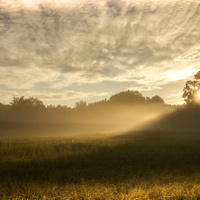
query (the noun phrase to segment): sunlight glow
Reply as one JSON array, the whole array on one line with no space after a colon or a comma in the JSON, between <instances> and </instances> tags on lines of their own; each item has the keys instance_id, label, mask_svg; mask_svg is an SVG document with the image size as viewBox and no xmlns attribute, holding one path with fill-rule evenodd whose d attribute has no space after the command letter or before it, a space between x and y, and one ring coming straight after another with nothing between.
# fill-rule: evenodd
<instances>
[{"instance_id":1,"label":"sunlight glow","mask_svg":"<svg viewBox=\"0 0 200 200\"><path fill-rule=\"evenodd\" d=\"M200 92L198 90L197 95L199 99L200 97Z\"/></svg>"},{"instance_id":2,"label":"sunlight glow","mask_svg":"<svg viewBox=\"0 0 200 200\"><path fill-rule=\"evenodd\" d=\"M190 76L195 74L195 72L196 74L198 70L197 70L193 68L189 68L185 69L177 71L172 71L169 73L168 74L169 79L171 79L173 81L178 80L182 80Z\"/></svg>"}]
</instances>

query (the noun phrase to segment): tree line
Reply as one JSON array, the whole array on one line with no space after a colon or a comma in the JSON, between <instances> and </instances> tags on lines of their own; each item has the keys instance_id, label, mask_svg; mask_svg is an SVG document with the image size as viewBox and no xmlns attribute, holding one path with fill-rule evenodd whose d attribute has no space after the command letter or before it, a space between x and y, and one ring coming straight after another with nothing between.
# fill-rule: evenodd
<instances>
[{"instance_id":1,"label":"tree line","mask_svg":"<svg viewBox=\"0 0 200 200\"><path fill-rule=\"evenodd\" d=\"M40 99L32 97L27 97L27 98L23 96L19 97L13 97L9 104L4 104L0 103L0 121L8 121L31 122L44 122L48 121L53 122L74 122L77 120L82 120L88 117L88 118L92 116L97 115L108 112L112 112L113 107L115 109L121 108L124 106L129 106L133 107L138 104L143 106L147 105L156 104L164 104L164 100L157 95L151 98L143 96L140 92L136 91L127 90L116 94L110 97L108 100L106 99L96 102L88 104L84 101L80 101L75 104L74 108L69 107L65 105L45 105Z\"/></svg>"}]
</instances>

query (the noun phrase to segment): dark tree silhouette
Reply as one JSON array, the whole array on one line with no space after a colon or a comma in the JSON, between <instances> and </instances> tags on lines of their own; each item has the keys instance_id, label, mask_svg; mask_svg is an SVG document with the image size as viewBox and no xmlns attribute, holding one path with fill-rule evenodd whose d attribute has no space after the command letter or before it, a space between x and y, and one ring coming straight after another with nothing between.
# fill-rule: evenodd
<instances>
[{"instance_id":1,"label":"dark tree silhouette","mask_svg":"<svg viewBox=\"0 0 200 200\"><path fill-rule=\"evenodd\" d=\"M75 109L81 110L86 108L87 107L87 103L84 101L78 101L80 102L76 102L75 105Z\"/></svg>"},{"instance_id":2,"label":"dark tree silhouette","mask_svg":"<svg viewBox=\"0 0 200 200\"><path fill-rule=\"evenodd\" d=\"M11 100L10 105L14 108L26 109L35 108L33 109L37 108L40 109L45 107L45 106L42 101L37 98L33 98L33 97L26 98L23 96L19 97L14 97L12 101Z\"/></svg>"},{"instance_id":3,"label":"dark tree silhouette","mask_svg":"<svg viewBox=\"0 0 200 200\"><path fill-rule=\"evenodd\" d=\"M46 107L45 106L42 101L37 98L33 98L33 97L26 98L23 96L19 97L14 97L12 101L10 103L10 120L23 122L38 121L43 118L43 112L44 112Z\"/></svg>"},{"instance_id":4,"label":"dark tree silhouette","mask_svg":"<svg viewBox=\"0 0 200 200\"><path fill-rule=\"evenodd\" d=\"M127 103L125 104L129 103L127 104L134 103L144 103L145 101L145 97L141 96L143 95L137 91L133 91L127 90L128 91L121 92L112 96L111 97L109 101L112 103L122 103L120 104Z\"/></svg>"},{"instance_id":5,"label":"dark tree silhouette","mask_svg":"<svg viewBox=\"0 0 200 200\"><path fill-rule=\"evenodd\" d=\"M164 104L164 101L160 96L156 95L154 96L150 99L151 104L152 103L158 103L161 104L159 103Z\"/></svg>"},{"instance_id":6,"label":"dark tree silhouette","mask_svg":"<svg viewBox=\"0 0 200 200\"><path fill-rule=\"evenodd\" d=\"M200 79L200 71L199 71L194 75L195 79L198 79L196 80Z\"/></svg>"},{"instance_id":7,"label":"dark tree silhouette","mask_svg":"<svg viewBox=\"0 0 200 200\"><path fill-rule=\"evenodd\" d=\"M140 104L147 103L164 104L164 101L160 96L156 95L151 98L147 97L145 98L141 93L137 91L133 91L127 90L128 91L121 92L112 96L111 97L109 101L112 103L130 104L135 104L139 103Z\"/></svg>"},{"instance_id":8,"label":"dark tree silhouette","mask_svg":"<svg viewBox=\"0 0 200 200\"><path fill-rule=\"evenodd\" d=\"M200 96L199 98L200 92L200 71L198 71L194 76L194 80L191 80L187 81L183 90L183 92L184 92L182 96L187 105L195 105L200 104Z\"/></svg>"}]
</instances>

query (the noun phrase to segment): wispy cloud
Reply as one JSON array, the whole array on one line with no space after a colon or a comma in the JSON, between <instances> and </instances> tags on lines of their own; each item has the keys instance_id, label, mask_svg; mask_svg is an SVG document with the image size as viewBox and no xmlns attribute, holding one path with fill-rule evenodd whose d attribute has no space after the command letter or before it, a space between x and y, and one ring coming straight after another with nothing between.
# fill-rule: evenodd
<instances>
[{"instance_id":1,"label":"wispy cloud","mask_svg":"<svg viewBox=\"0 0 200 200\"><path fill-rule=\"evenodd\" d=\"M50 88L47 90L60 90L74 84L96 83L105 81L130 82L130 89L138 88L142 90L153 90L159 88L168 83L173 81L182 80L195 73L198 69L198 65L200 61L200 47L199 43L200 37L199 33L200 29L199 22L200 18L199 7L199 2L194 0L174 0L176 1L164 0L153 1L145 0L141 1L125 0L107 0L97 1L93 0L71 1L66 1L62 0L56 1L45 1L39 0L35 1L11 0L1 0L0 6L0 83L11 90L22 89L36 89L39 85L45 84Z\"/></svg>"}]
</instances>

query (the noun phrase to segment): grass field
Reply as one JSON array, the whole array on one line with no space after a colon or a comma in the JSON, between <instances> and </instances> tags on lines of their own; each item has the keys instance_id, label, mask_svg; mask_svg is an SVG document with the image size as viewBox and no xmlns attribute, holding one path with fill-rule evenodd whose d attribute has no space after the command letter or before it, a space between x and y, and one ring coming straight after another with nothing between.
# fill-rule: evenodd
<instances>
[{"instance_id":1,"label":"grass field","mask_svg":"<svg viewBox=\"0 0 200 200\"><path fill-rule=\"evenodd\" d=\"M200 132L177 132L155 131L142 131L116 135L106 135L74 136L26 137L4 136L0 137L0 199L60 199L200 199Z\"/></svg>"}]
</instances>

